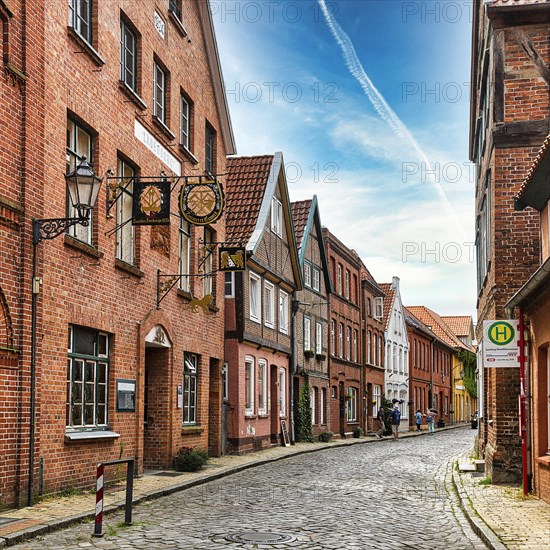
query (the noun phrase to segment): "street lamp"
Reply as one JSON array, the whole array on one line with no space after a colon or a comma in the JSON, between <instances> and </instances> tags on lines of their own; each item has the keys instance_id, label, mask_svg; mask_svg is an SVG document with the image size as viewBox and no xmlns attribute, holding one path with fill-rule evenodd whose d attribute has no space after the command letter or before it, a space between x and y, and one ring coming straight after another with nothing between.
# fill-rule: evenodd
<instances>
[{"instance_id":1,"label":"street lamp","mask_svg":"<svg viewBox=\"0 0 550 550\"><path fill-rule=\"evenodd\" d=\"M32 271L31 329L31 349L30 372L31 383L30 408L29 478L28 485L27 505L32 506L34 471L34 446L36 406L35 398L36 380L36 320L37 296L40 290L41 279L37 278L37 246L43 240L51 240L64 233L68 228L78 224L85 226L90 225L90 215L96 203L102 181L93 171L91 166L84 155L74 171L65 175L67 190L71 203L78 213L78 217L45 219L32 219L33 260Z\"/></svg>"}]
</instances>

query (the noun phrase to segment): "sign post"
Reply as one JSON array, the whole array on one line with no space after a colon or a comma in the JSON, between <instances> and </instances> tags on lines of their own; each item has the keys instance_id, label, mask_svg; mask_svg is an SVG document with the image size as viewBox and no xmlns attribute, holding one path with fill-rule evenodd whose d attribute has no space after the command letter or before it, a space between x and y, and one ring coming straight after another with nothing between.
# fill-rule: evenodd
<instances>
[{"instance_id":1,"label":"sign post","mask_svg":"<svg viewBox=\"0 0 550 550\"><path fill-rule=\"evenodd\" d=\"M483 321L483 335L482 356L483 366L488 368L495 367L519 367L519 358L520 354L518 324L518 320L496 320L492 321Z\"/></svg>"}]
</instances>

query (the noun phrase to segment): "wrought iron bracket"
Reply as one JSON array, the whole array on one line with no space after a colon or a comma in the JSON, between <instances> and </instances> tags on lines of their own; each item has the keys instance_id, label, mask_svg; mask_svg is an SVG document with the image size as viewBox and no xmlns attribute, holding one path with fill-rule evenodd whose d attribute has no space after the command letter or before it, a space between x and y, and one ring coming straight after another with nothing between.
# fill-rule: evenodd
<instances>
[{"instance_id":1,"label":"wrought iron bracket","mask_svg":"<svg viewBox=\"0 0 550 550\"><path fill-rule=\"evenodd\" d=\"M36 245L42 240L50 240L55 238L65 232L68 228L78 224L85 226L89 226L90 220L85 217L79 217L77 218L65 218L43 219L32 219L33 240L33 244Z\"/></svg>"}]
</instances>

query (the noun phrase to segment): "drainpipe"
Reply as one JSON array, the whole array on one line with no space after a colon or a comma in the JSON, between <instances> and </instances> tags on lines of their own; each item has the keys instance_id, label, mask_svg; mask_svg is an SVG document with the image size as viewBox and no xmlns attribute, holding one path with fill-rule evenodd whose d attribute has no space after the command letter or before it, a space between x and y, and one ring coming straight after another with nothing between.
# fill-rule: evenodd
<instances>
[{"instance_id":1,"label":"drainpipe","mask_svg":"<svg viewBox=\"0 0 550 550\"><path fill-rule=\"evenodd\" d=\"M529 476L530 466L528 458L527 446L528 424L528 393L526 381L526 371L527 357L525 353L525 329L523 309L519 307L519 344L520 350L519 354L520 378L520 416L519 420L520 424L520 431L522 446L522 474L523 494L527 497L529 490Z\"/></svg>"},{"instance_id":2,"label":"drainpipe","mask_svg":"<svg viewBox=\"0 0 550 550\"><path fill-rule=\"evenodd\" d=\"M431 409L433 406L433 399L434 395L433 391L434 357L434 348L435 338L432 338L430 345L431 352L430 355L430 400L429 408Z\"/></svg>"},{"instance_id":3,"label":"drainpipe","mask_svg":"<svg viewBox=\"0 0 550 550\"><path fill-rule=\"evenodd\" d=\"M290 421L290 434L291 444L295 444L295 429L294 406L294 383L297 369L296 368L296 316L300 303L294 291L291 303L290 331L291 339L290 337L291 342L290 371L289 381L290 407L289 415Z\"/></svg>"}]
</instances>

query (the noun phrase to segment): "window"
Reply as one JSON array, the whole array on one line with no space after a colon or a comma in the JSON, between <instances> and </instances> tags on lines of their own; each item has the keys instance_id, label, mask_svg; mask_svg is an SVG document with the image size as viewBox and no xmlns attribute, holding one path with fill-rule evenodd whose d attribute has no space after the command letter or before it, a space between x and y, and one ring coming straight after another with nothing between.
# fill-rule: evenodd
<instances>
[{"instance_id":1,"label":"window","mask_svg":"<svg viewBox=\"0 0 550 550\"><path fill-rule=\"evenodd\" d=\"M316 404L318 400L318 388L313 386L312 391L310 396L311 418L311 422L312 424L316 424L317 417Z\"/></svg>"},{"instance_id":2,"label":"window","mask_svg":"<svg viewBox=\"0 0 550 550\"><path fill-rule=\"evenodd\" d=\"M235 296L235 289L234 291L235 283L234 272L225 272L225 297L232 298L236 297Z\"/></svg>"},{"instance_id":3,"label":"window","mask_svg":"<svg viewBox=\"0 0 550 550\"><path fill-rule=\"evenodd\" d=\"M259 323L260 322L261 308L261 280L259 276L252 272L250 272L249 277L249 307L250 319Z\"/></svg>"},{"instance_id":4,"label":"window","mask_svg":"<svg viewBox=\"0 0 550 550\"><path fill-rule=\"evenodd\" d=\"M326 422L326 388L321 388L320 399L319 410L320 414L319 423L321 424L325 424Z\"/></svg>"},{"instance_id":5,"label":"window","mask_svg":"<svg viewBox=\"0 0 550 550\"><path fill-rule=\"evenodd\" d=\"M267 327L274 328L275 318L275 309L274 311L275 303L275 290L274 285L269 282L265 281L264 286L264 323Z\"/></svg>"},{"instance_id":6,"label":"window","mask_svg":"<svg viewBox=\"0 0 550 550\"><path fill-rule=\"evenodd\" d=\"M337 279L337 290L338 294L342 295L342 265L338 264Z\"/></svg>"},{"instance_id":7,"label":"window","mask_svg":"<svg viewBox=\"0 0 550 550\"><path fill-rule=\"evenodd\" d=\"M304 351L308 351L312 350L311 343L311 319L308 317L304 317L304 330L303 341Z\"/></svg>"},{"instance_id":8,"label":"window","mask_svg":"<svg viewBox=\"0 0 550 550\"><path fill-rule=\"evenodd\" d=\"M373 389L373 407L372 409L374 418L377 414L378 410L379 409L381 405L382 387L379 385L374 384Z\"/></svg>"},{"instance_id":9,"label":"window","mask_svg":"<svg viewBox=\"0 0 550 550\"><path fill-rule=\"evenodd\" d=\"M264 416L267 412L267 399L268 401L267 392L267 364L265 360L259 360L258 363L258 414L263 414Z\"/></svg>"},{"instance_id":10,"label":"window","mask_svg":"<svg viewBox=\"0 0 550 550\"><path fill-rule=\"evenodd\" d=\"M367 363L370 364L371 364L371 353L372 339L372 335L370 329L367 333Z\"/></svg>"},{"instance_id":11,"label":"window","mask_svg":"<svg viewBox=\"0 0 550 550\"><path fill-rule=\"evenodd\" d=\"M356 275L354 273L353 278L353 282L352 293L353 301L356 305L358 302L358 293L357 295L358 287L358 280Z\"/></svg>"},{"instance_id":12,"label":"window","mask_svg":"<svg viewBox=\"0 0 550 550\"><path fill-rule=\"evenodd\" d=\"M121 25L120 38L121 47L120 70L120 78L129 88L135 92L137 92L137 37L135 33L124 19L121 18L120 27Z\"/></svg>"},{"instance_id":13,"label":"window","mask_svg":"<svg viewBox=\"0 0 550 550\"><path fill-rule=\"evenodd\" d=\"M229 388L228 367L228 363L224 362L222 369L222 398L223 402L227 402L229 398Z\"/></svg>"},{"instance_id":14,"label":"window","mask_svg":"<svg viewBox=\"0 0 550 550\"><path fill-rule=\"evenodd\" d=\"M372 310L371 299L367 297L366 302L367 314L368 316L372 316Z\"/></svg>"},{"instance_id":15,"label":"window","mask_svg":"<svg viewBox=\"0 0 550 550\"><path fill-rule=\"evenodd\" d=\"M323 344L322 331L323 327L321 322L316 322L316 336L315 347L316 355L317 353L319 355L323 353Z\"/></svg>"},{"instance_id":16,"label":"window","mask_svg":"<svg viewBox=\"0 0 550 550\"><path fill-rule=\"evenodd\" d=\"M280 293L280 315L279 319L280 331L285 334L288 334L288 294L281 290Z\"/></svg>"},{"instance_id":17,"label":"window","mask_svg":"<svg viewBox=\"0 0 550 550\"><path fill-rule=\"evenodd\" d=\"M116 257L121 260L131 265L135 265L135 229L132 223L133 193L133 178L135 175L134 169L124 160L117 158L117 176L124 179L117 180L121 186L119 195L116 204L116 222L117 226L116 237Z\"/></svg>"},{"instance_id":18,"label":"window","mask_svg":"<svg viewBox=\"0 0 550 550\"><path fill-rule=\"evenodd\" d=\"M277 198L273 197L271 207L271 231L277 235L277 236L282 237L282 204Z\"/></svg>"},{"instance_id":19,"label":"window","mask_svg":"<svg viewBox=\"0 0 550 550\"><path fill-rule=\"evenodd\" d=\"M2 37L1 35L2 49L2 60L4 64L8 64L10 60L10 52L9 29L9 23L10 13L4 8L3 3L0 3L0 22Z\"/></svg>"},{"instance_id":20,"label":"window","mask_svg":"<svg viewBox=\"0 0 550 550\"><path fill-rule=\"evenodd\" d=\"M186 149L190 151L191 149L191 142L190 138L191 126L191 104L187 98L182 94L180 97L180 144Z\"/></svg>"},{"instance_id":21,"label":"window","mask_svg":"<svg viewBox=\"0 0 550 550\"><path fill-rule=\"evenodd\" d=\"M254 376L254 359L251 357L246 357L245 360L245 414L250 415L254 414L255 383Z\"/></svg>"},{"instance_id":22,"label":"window","mask_svg":"<svg viewBox=\"0 0 550 550\"><path fill-rule=\"evenodd\" d=\"M353 331L353 360L354 362L358 362L358 332L355 328Z\"/></svg>"},{"instance_id":23,"label":"window","mask_svg":"<svg viewBox=\"0 0 550 550\"><path fill-rule=\"evenodd\" d=\"M107 426L108 381L109 359L109 336L96 330L77 326L69 326L69 339L67 371L66 427L71 428L101 428Z\"/></svg>"},{"instance_id":24,"label":"window","mask_svg":"<svg viewBox=\"0 0 550 550\"><path fill-rule=\"evenodd\" d=\"M311 287L311 265L308 263L304 263L304 285L309 288Z\"/></svg>"},{"instance_id":25,"label":"window","mask_svg":"<svg viewBox=\"0 0 550 550\"><path fill-rule=\"evenodd\" d=\"M317 267L313 267L313 282L312 286L314 290L319 291L320 291L320 271Z\"/></svg>"},{"instance_id":26,"label":"window","mask_svg":"<svg viewBox=\"0 0 550 550\"><path fill-rule=\"evenodd\" d=\"M208 227L204 227L204 258L203 269L204 273L203 284L203 296L214 294L213 284L214 276L212 275L214 270L214 261L215 239L213 230Z\"/></svg>"},{"instance_id":27,"label":"window","mask_svg":"<svg viewBox=\"0 0 550 550\"><path fill-rule=\"evenodd\" d=\"M160 65L155 60L154 65L154 72L153 85L154 89L153 94L154 102L153 115L166 126L166 108L167 86L167 80L166 73Z\"/></svg>"},{"instance_id":28,"label":"window","mask_svg":"<svg viewBox=\"0 0 550 550\"><path fill-rule=\"evenodd\" d=\"M286 369L281 368L279 372L279 396L280 416L286 416Z\"/></svg>"},{"instance_id":29,"label":"window","mask_svg":"<svg viewBox=\"0 0 550 550\"><path fill-rule=\"evenodd\" d=\"M183 424L197 424L197 377L198 357L197 355L185 352L184 357L184 377L183 400Z\"/></svg>"},{"instance_id":30,"label":"window","mask_svg":"<svg viewBox=\"0 0 550 550\"><path fill-rule=\"evenodd\" d=\"M378 352L378 365L381 366L382 366L382 353L384 348L382 335L377 338L379 339Z\"/></svg>"},{"instance_id":31,"label":"window","mask_svg":"<svg viewBox=\"0 0 550 550\"><path fill-rule=\"evenodd\" d=\"M72 120L68 118L67 135L67 159L66 172L69 173L74 170L84 156L90 164L93 164L93 158L92 139L91 135L78 124ZM69 228L68 233L73 237L88 244L92 244L92 224L90 219L90 223L87 227L79 223ZM70 203L68 198L68 218L78 217L77 209Z\"/></svg>"},{"instance_id":32,"label":"window","mask_svg":"<svg viewBox=\"0 0 550 550\"><path fill-rule=\"evenodd\" d=\"M336 355L336 351L335 347L336 343L336 322L333 320L331 320L331 351L332 355Z\"/></svg>"},{"instance_id":33,"label":"window","mask_svg":"<svg viewBox=\"0 0 550 550\"><path fill-rule=\"evenodd\" d=\"M347 391L347 422L353 422L357 421L357 388L350 387Z\"/></svg>"},{"instance_id":34,"label":"window","mask_svg":"<svg viewBox=\"0 0 550 550\"><path fill-rule=\"evenodd\" d=\"M69 24L84 40L90 44L92 43L92 14L93 4L92 0L69 0Z\"/></svg>"},{"instance_id":35,"label":"window","mask_svg":"<svg viewBox=\"0 0 550 550\"><path fill-rule=\"evenodd\" d=\"M182 217L180 217L179 232L178 274L182 275L179 279L178 288L186 292L191 292L190 278L191 260L191 225Z\"/></svg>"},{"instance_id":36,"label":"window","mask_svg":"<svg viewBox=\"0 0 550 550\"><path fill-rule=\"evenodd\" d=\"M169 10L177 19L181 21L181 0L169 0Z\"/></svg>"},{"instance_id":37,"label":"window","mask_svg":"<svg viewBox=\"0 0 550 550\"><path fill-rule=\"evenodd\" d=\"M375 297L374 300L374 318L377 320L382 320L383 316L383 298L381 297Z\"/></svg>"},{"instance_id":38,"label":"window","mask_svg":"<svg viewBox=\"0 0 550 550\"><path fill-rule=\"evenodd\" d=\"M343 335L344 328L342 323L339 323L339 332L338 336L339 342L338 348L339 346L339 352L338 354L340 358L343 358L344 354Z\"/></svg>"},{"instance_id":39,"label":"window","mask_svg":"<svg viewBox=\"0 0 550 550\"><path fill-rule=\"evenodd\" d=\"M207 123L205 133L205 171L209 174L215 174L215 142L216 134L213 128Z\"/></svg>"},{"instance_id":40,"label":"window","mask_svg":"<svg viewBox=\"0 0 550 550\"><path fill-rule=\"evenodd\" d=\"M346 327L346 358L347 360L351 360L351 329L350 327Z\"/></svg>"},{"instance_id":41,"label":"window","mask_svg":"<svg viewBox=\"0 0 550 550\"><path fill-rule=\"evenodd\" d=\"M350 297L350 274L349 270L346 269L345 274L345 296L348 300Z\"/></svg>"}]
</instances>

